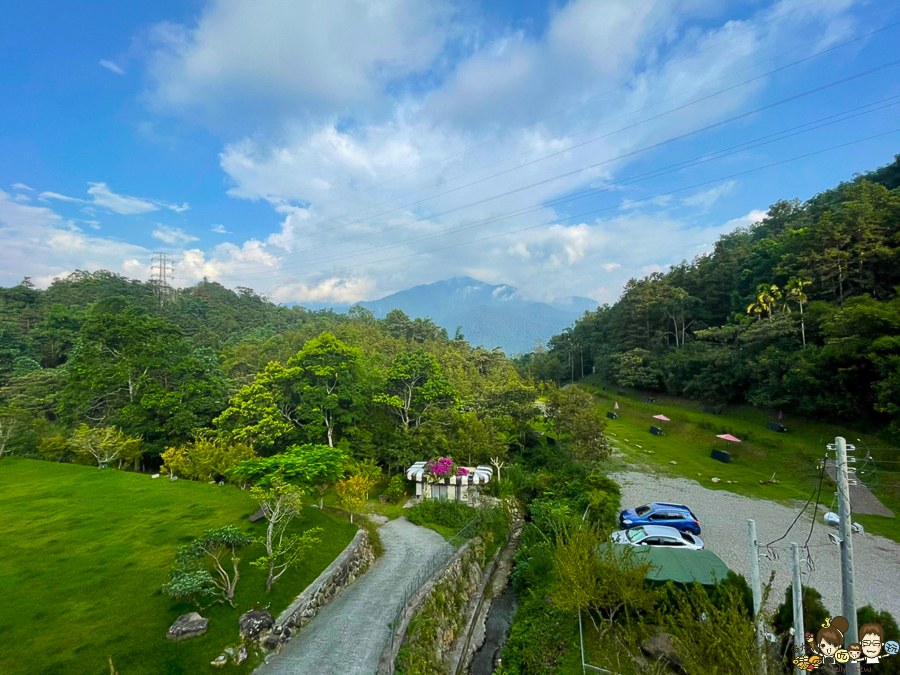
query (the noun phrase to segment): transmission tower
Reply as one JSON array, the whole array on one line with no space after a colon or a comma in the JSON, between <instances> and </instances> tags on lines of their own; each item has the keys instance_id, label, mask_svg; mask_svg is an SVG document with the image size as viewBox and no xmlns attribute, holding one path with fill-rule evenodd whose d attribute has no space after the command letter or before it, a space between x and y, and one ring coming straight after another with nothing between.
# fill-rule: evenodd
<instances>
[{"instance_id":1,"label":"transmission tower","mask_svg":"<svg viewBox=\"0 0 900 675\"><path fill-rule=\"evenodd\" d=\"M153 285L155 293L161 306L169 300L173 294L174 290L170 283L174 281L174 268L170 263L170 258L166 253L160 252L155 252L151 262L151 284Z\"/></svg>"}]
</instances>

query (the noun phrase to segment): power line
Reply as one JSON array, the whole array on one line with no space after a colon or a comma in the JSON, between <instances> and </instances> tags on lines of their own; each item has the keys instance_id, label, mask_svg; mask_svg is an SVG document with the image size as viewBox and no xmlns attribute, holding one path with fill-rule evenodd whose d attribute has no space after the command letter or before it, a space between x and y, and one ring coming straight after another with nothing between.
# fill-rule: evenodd
<instances>
[{"instance_id":1,"label":"power line","mask_svg":"<svg viewBox=\"0 0 900 675\"><path fill-rule=\"evenodd\" d=\"M362 222L394 213L467 188L563 154L619 133L629 130L704 102L777 73L895 27L900 24L898 21L874 30L841 43L836 44L815 53L712 93L645 119L570 146L566 148L504 170L431 196L407 203L397 207L346 223L315 233L317 236L342 229ZM437 215L444 215L464 207L460 207ZM593 165L571 173L583 171L597 166ZM427 219L419 219L408 224L420 222ZM564 177L572 173L559 176ZM306 237L296 237L301 239Z\"/></svg>"},{"instance_id":2,"label":"power line","mask_svg":"<svg viewBox=\"0 0 900 675\"><path fill-rule=\"evenodd\" d=\"M605 192L612 191L614 187L633 184L679 171L781 140L889 107L897 103L886 103L899 97L893 96L838 113L720 150L641 174L609 183L602 187L583 191L563 197L539 202L506 213L467 223L431 234L405 240L401 242L374 247L348 254L340 254L317 259L317 263L347 259L426 240L441 237L494 222L499 222L514 216L519 216ZM362 237L339 240L292 252L291 256L356 240ZM408 225L404 223L386 228L373 233L378 234L398 229ZM661 143L659 145L707 130L709 126ZM282 269L300 269L310 266L308 262L283 267ZM758 113L758 109L737 116L742 117ZM882 103L886 104L863 112L859 111ZM272 256L279 261L289 256ZM561 220L580 217L585 214L578 214ZM548 221L547 226L557 221ZM644 151L638 150L628 154Z\"/></svg>"},{"instance_id":3,"label":"power line","mask_svg":"<svg viewBox=\"0 0 900 675\"><path fill-rule=\"evenodd\" d=\"M821 149L743 171L697 183L641 199L633 200L633 203L639 203L716 183L814 156L828 152L886 136L890 134L900 132L900 128L896 128L862 138ZM535 225L508 231L473 240L465 241L429 250L373 261L358 265L343 268L350 269L399 260L489 240L547 226L547 222ZM556 222L587 216L617 208L619 206L614 206L594 210L563 219Z\"/></svg>"},{"instance_id":4,"label":"power line","mask_svg":"<svg viewBox=\"0 0 900 675\"><path fill-rule=\"evenodd\" d=\"M819 473L818 487L816 493L816 500L811 524L809 532L805 542L804 543L804 547L808 547L816 522L816 518L820 501L821 489L826 469L827 457L823 459Z\"/></svg>"},{"instance_id":5,"label":"power line","mask_svg":"<svg viewBox=\"0 0 900 675\"><path fill-rule=\"evenodd\" d=\"M797 514L797 515L785 532L779 537L764 545L764 548L770 549L773 544L786 538L810 504L817 492L817 488L814 488L809 498L804 506Z\"/></svg>"},{"instance_id":6,"label":"power line","mask_svg":"<svg viewBox=\"0 0 900 675\"><path fill-rule=\"evenodd\" d=\"M658 74L675 65L710 50L728 43L738 37L748 34L817 3L819 0L813 0L774 17L747 30L733 35L727 39L690 53L655 70L643 73L617 86L550 114L508 132L498 135L411 171L323 204L323 207L331 205L370 191L466 154L494 142L518 133L533 126L615 92L637 83L638 81L651 75Z\"/></svg>"},{"instance_id":7,"label":"power line","mask_svg":"<svg viewBox=\"0 0 900 675\"><path fill-rule=\"evenodd\" d=\"M680 91L676 94L610 119L606 119L601 122L543 144L493 162L468 170L446 179L442 179L430 184L367 206L319 221L320 225L358 214L404 197L408 197L419 193L457 180L464 177L558 144L560 142L597 129L604 125L622 120L688 94L705 88L763 64L780 58L806 48L810 43L804 43L791 49L762 60L754 62L729 74L710 80L691 88ZM323 208L335 202L330 202L322 205Z\"/></svg>"}]
</instances>

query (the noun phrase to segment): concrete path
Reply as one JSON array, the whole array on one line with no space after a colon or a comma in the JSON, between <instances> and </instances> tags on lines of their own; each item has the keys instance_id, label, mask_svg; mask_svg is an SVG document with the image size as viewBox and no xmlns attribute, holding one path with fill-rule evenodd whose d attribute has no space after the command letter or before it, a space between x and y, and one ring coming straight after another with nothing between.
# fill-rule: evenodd
<instances>
[{"instance_id":1,"label":"concrete path","mask_svg":"<svg viewBox=\"0 0 900 675\"><path fill-rule=\"evenodd\" d=\"M390 638L389 624L397 614L407 582L436 552L447 545L444 539L434 531L414 525L403 517L383 525L379 530L385 552L368 571L316 616L312 621L287 643L281 652L255 672L259 675L375 675L384 648Z\"/></svg>"},{"instance_id":2,"label":"concrete path","mask_svg":"<svg viewBox=\"0 0 900 675\"><path fill-rule=\"evenodd\" d=\"M856 484L849 485L849 494L852 514L867 514L883 516L890 518L894 517L894 513L880 502L880 501L870 490L867 486L858 480L854 475L850 477L856 480ZM826 466L826 470L831 480L834 485L833 489L836 489L837 481L836 475L838 470L834 462L828 462Z\"/></svg>"}]
</instances>

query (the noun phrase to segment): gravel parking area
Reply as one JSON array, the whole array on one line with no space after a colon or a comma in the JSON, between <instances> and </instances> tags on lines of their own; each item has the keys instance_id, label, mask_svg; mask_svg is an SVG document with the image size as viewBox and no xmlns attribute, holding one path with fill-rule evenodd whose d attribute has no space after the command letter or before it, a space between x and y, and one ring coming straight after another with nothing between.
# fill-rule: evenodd
<instances>
[{"instance_id":1,"label":"gravel parking area","mask_svg":"<svg viewBox=\"0 0 900 675\"><path fill-rule=\"evenodd\" d=\"M759 541L766 543L781 536L790 525L803 503L786 506L775 502L747 497L720 490L707 489L693 480L633 472L619 472L610 476L622 486L622 506L631 507L654 501L666 501L686 504L691 508L701 523L703 541L708 549L716 553L732 570L750 578L750 567L747 549L747 519L755 519ZM879 610L886 610L900 620L900 545L878 535L854 535L854 558L857 606L869 604ZM825 532L837 530L823 524L821 505L818 520L810 540L810 549L816 567L812 573L803 573L803 583L816 589L822 594L825 607L834 614L840 614L841 600L840 557L838 547L829 542ZM796 541L802 545L810 531L812 504L786 538L776 544L779 559L774 563L763 557L760 561L761 576L764 584L773 570L775 576L768 604L772 609L783 601L785 589L791 584L791 562L790 541Z\"/></svg>"}]
</instances>

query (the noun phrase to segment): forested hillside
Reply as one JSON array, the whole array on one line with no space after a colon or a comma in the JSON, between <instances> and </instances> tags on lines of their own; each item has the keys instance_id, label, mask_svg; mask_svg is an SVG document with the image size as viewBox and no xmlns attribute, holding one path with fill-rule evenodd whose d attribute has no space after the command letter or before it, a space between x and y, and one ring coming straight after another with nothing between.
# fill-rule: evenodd
<instances>
[{"instance_id":1,"label":"forested hillside","mask_svg":"<svg viewBox=\"0 0 900 675\"><path fill-rule=\"evenodd\" d=\"M430 320L412 320L400 311L378 321L370 311L356 306L348 315L275 306L248 289L229 290L210 281L176 292L159 293L158 287L105 272L78 272L39 291L26 279L16 287L0 289L0 454L43 455L47 460L101 462L104 448L116 448L113 464L157 468L164 450L202 438L242 443L265 456L299 443L341 444L357 458L374 460L396 471L413 460L454 453L463 461L483 462L509 448L500 438L514 438L523 433L533 412L535 394L502 353L475 349L462 339L453 340Z\"/></svg>"},{"instance_id":2,"label":"forested hillside","mask_svg":"<svg viewBox=\"0 0 900 675\"><path fill-rule=\"evenodd\" d=\"M764 408L790 410L814 417L849 422L865 421L884 426L890 436L900 438L900 177L900 155L894 163L841 184L802 203L796 200L775 202L762 221L720 237L712 252L639 280L630 280L618 302L587 313L569 330L553 338L546 349L519 359L519 365L538 378L566 381L593 372L619 385L691 397L715 404L746 402Z\"/></svg>"}]
</instances>

